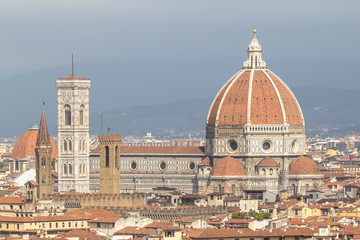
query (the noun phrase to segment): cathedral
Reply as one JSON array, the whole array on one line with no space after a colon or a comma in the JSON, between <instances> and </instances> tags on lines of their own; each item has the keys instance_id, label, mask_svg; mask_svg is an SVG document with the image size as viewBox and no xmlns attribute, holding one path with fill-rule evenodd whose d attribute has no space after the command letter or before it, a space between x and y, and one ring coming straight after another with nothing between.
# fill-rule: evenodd
<instances>
[{"instance_id":1,"label":"cathedral","mask_svg":"<svg viewBox=\"0 0 360 240\"><path fill-rule=\"evenodd\" d=\"M306 194L306 191L321 191L325 189L322 182L323 176L315 162L305 156L306 139L304 118L298 101L286 84L274 73L266 68L266 64L262 57L262 48L257 39L254 28L252 40L248 47L248 56L241 70L236 73L224 84L215 97L210 107L207 117L205 147L168 147L120 146L120 192L149 192L158 187L171 187L179 189L185 192L204 194L216 192L239 196L249 196L273 202L282 190L292 190L294 194ZM99 148L90 153L90 191L97 191L99 178Z\"/></svg>"},{"instance_id":2,"label":"cathedral","mask_svg":"<svg viewBox=\"0 0 360 240\"><path fill-rule=\"evenodd\" d=\"M218 92L210 106L206 122L205 147L187 146L121 146L121 135L99 135L99 148L89 151L89 97L90 79L77 77L73 74L69 77L56 80L58 120L58 149L49 136L43 139L44 145L36 145L37 182L43 185L46 192L51 195L52 191L48 189L48 178L51 171L57 169L59 193L74 190L81 193L113 193L117 194L136 193L148 193L160 188L172 188L188 193L206 194L213 193L220 193L257 199L272 202L284 191L290 191L294 194L304 194L308 191L327 191L322 181L323 175L314 161L306 157L305 121L298 101L286 84L274 73L267 68L262 56L262 48L257 39L255 28L252 39L247 50L247 57L242 68L229 79ZM15 159L12 169L20 169L18 162L26 160ZM48 131L40 126L39 135ZM58 155L55 168L54 162L54 154ZM51 146L52 152L47 151Z\"/></svg>"}]
</instances>

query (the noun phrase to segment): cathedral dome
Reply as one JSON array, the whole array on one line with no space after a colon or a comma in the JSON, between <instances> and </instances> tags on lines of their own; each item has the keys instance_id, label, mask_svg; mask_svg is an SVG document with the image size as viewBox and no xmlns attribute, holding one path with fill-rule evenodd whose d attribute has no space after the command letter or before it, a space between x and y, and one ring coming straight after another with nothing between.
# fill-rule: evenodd
<instances>
[{"instance_id":1,"label":"cathedral dome","mask_svg":"<svg viewBox=\"0 0 360 240\"><path fill-rule=\"evenodd\" d=\"M266 65L262 58L262 49L256 37L256 30L254 30L254 36L248 48L248 60L244 62L244 67L227 81L215 97L208 113L207 122L207 126L234 126L254 124L260 125L271 124L277 124L295 126L304 126L304 120L301 109L295 96L283 81L271 71L266 69Z\"/></svg>"},{"instance_id":2,"label":"cathedral dome","mask_svg":"<svg viewBox=\"0 0 360 240\"><path fill-rule=\"evenodd\" d=\"M318 165L311 159L304 156L299 156L298 158L294 159L291 163L289 167L289 175L315 175L322 174L320 170Z\"/></svg>"},{"instance_id":3,"label":"cathedral dome","mask_svg":"<svg viewBox=\"0 0 360 240\"><path fill-rule=\"evenodd\" d=\"M223 158L218 161L217 162L213 168L210 174L213 176L237 176L246 175L246 172L241 162L236 159L228 156Z\"/></svg>"},{"instance_id":4,"label":"cathedral dome","mask_svg":"<svg viewBox=\"0 0 360 240\"><path fill-rule=\"evenodd\" d=\"M11 157L15 159L24 159L28 157L28 156L35 157L35 152L34 150L36 146L36 142L39 129L38 126L35 126L30 128L23 134L21 136L17 141L12 152L12 153ZM58 151L57 146L53 139L50 137L51 144L52 148L52 158L57 158L58 154Z\"/></svg>"}]
</instances>

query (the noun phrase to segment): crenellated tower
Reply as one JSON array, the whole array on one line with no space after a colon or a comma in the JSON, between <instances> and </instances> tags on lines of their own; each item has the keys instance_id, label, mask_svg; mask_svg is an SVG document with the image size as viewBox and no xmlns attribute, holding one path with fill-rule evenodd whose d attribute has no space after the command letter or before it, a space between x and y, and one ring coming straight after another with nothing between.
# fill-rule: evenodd
<instances>
[{"instance_id":1,"label":"crenellated tower","mask_svg":"<svg viewBox=\"0 0 360 240\"><path fill-rule=\"evenodd\" d=\"M90 80L85 78L78 77L73 74L69 77L56 80L57 93L58 121L58 147L59 153L58 157L59 167L59 191L67 191L74 190L78 192L86 193L89 192L89 96Z\"/></svg>"},{"instance_id":2,"label":"crenellated tower","mask_svg":"<svg viewBox=\"0 0 360 240\"><path fill-rule=\"evenodd\" d=\"M46 120L44 110L44 105L43 105L38 134L36 144L35 150L36 158L36 180L38 185L37 196L38 199L46 199L49 194L53 194L54 190L54 185L52 179L52 169L51 165L52 155L52 148Z\"/></svg>"},{"instance_id":3,"label":"crenellated tower","mask_svg":"<svg viewBox=\"0 0 360 240\"><path fill-rule=\"evenodd\" d=\"M122 140L122 136L116 134L108 135L104 135L102 134L98 137L100 149L100 193L105 194L120 194L120 148Z\"/></svg>"}]
</instances>

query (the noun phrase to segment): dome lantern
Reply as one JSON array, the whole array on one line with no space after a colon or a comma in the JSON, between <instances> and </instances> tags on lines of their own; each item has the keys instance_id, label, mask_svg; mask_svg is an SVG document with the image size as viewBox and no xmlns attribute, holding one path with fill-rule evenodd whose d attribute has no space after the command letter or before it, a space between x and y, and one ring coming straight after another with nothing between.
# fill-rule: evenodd
<instances>
[{"instance_id":1,"label":"dome lantern","mask_svg":"<svg viewBox=\"0 0 360 240\"><path fill-rule=\"evenodd\" d=\"M266 65L265 61L262 60L262 48L258 41L256 37L256 32L255 26L253 32L253 37L248 47L248 58L244 63L243 69L266 69Z\"/></svg>"}]
</instances>

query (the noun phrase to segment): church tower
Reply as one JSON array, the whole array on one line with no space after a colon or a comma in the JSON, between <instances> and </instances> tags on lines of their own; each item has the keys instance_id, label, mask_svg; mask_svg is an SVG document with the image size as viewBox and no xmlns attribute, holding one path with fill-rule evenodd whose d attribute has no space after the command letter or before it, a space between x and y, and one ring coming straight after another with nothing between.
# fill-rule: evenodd
<instances>
[{"instance_id":1,"label":"church tower","mask_svg":"<svg viewBox=\"0 0 360 240\"><path fill-rule=\"evenodd\" d=\"M36 180L38 185L37 196L38 199L46 199L49 194L53 194L54 190L54 185L52 179L52 170L51 166L52 154L52 148L46 120L44 110L44 105L43 105L38 134L36 144L35 150L36 158Z\"/></svg>"},{"instance_id":2,"label":"church tower","mask_svg":"<svg viewBox=\"0 0 360 240\"><path fill-rule=\"evenodd\" d=\"M111 134L113 135L99 135L100 155L100 193L105 194L120 194L120 147L122 139L122 135Z\"/></svg>"},{"instance_id":3,"label":"church tower","mask_svg":"<svg viewBox=\"0 0 360 240\"><path fill-rule=\"evenodd\" d=\"M56 80L57 94L58 126L58 145L59 152L58 156L59 168L59 191L66 191L75 190L76 192L89 193L89 97L90 79L82 78L75 76L73 72L69 77Z\"/></svg>"}]
</instances>

